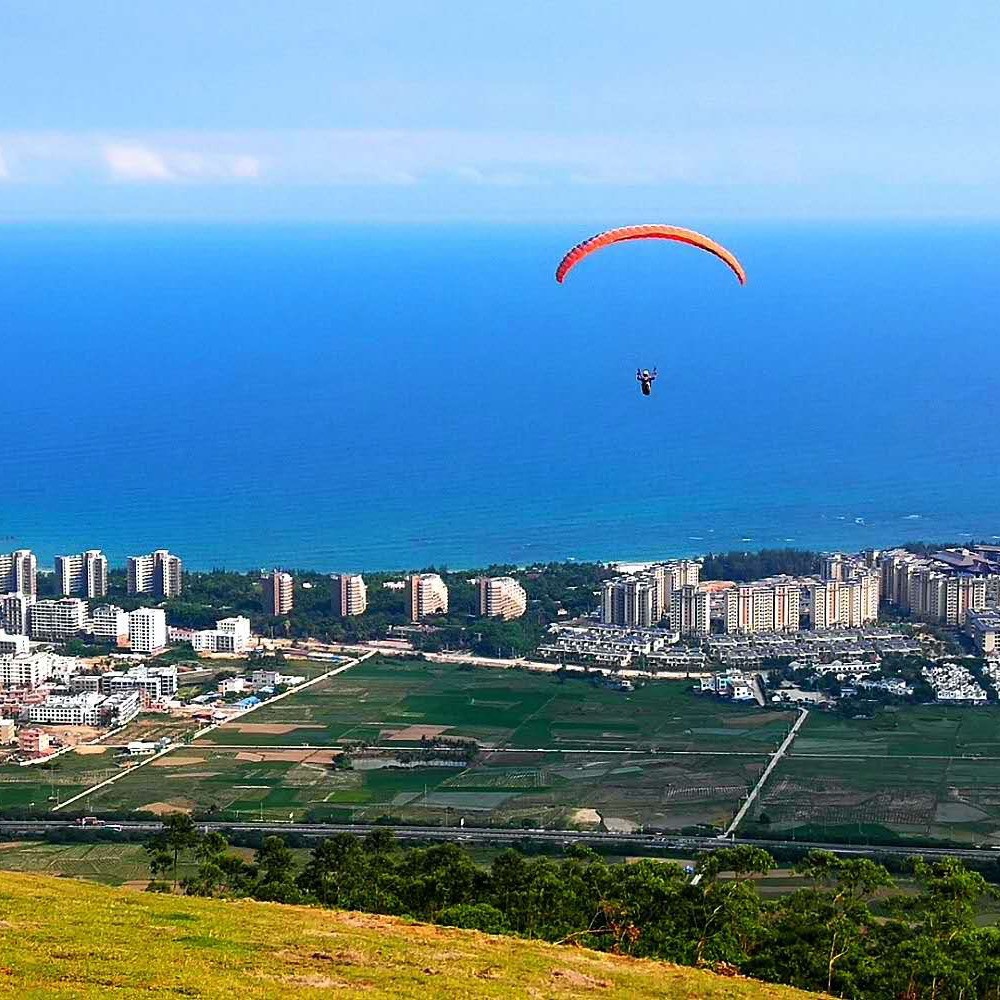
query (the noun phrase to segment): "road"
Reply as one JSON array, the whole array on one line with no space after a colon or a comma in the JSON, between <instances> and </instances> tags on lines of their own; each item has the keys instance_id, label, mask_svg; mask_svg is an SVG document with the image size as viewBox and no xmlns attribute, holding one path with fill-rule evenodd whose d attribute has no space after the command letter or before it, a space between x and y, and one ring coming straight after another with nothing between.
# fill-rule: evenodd
<instances>
[{"instance_id":1,"label":"road","mask_svg":"<svg viewBox=\"0 0 1000 1000\"><path fill-rule=\"evenodd\" d=\"M844 855L892 855L906 857L955 857L971 860L999 860L1000 851L985 849L850 845L799 841L734 838L722 841L717 837L680 837L671 835L610 833L544 830L526 830L460 827L371 825L367 824L323 824L213 822L197 824L200 830L226 833L296 835L320 838L342 833L364 835L374 830L390 830L401 840L463 842L480 842L512 845L526 841L559 845L582 843L606 847L629 848L637 852L669 849L683 851L710 851L733 845L753 845L768 849L794 847L806 849L821 849ZM5 840L69 829L96 830L100 827L83 828L69 820L0 820L0 836ZM124 832L153 834L161 828L156 821L108 821L102 826Z\"/></svg>"},{"instance_id":2,"label":"road","mask_svg":"<svg viewBox=\"0 0 1000 1000\"><path fill-rule=\"evenodd\" d=\"M802 707L798 718L781 744L771 758L756 784L753 788L725 831L719 835L719 839L726 839L731 837L750 808L772 772L793 742L798 731L808 716L808 710Z\"/></svg>"}]
</instances>

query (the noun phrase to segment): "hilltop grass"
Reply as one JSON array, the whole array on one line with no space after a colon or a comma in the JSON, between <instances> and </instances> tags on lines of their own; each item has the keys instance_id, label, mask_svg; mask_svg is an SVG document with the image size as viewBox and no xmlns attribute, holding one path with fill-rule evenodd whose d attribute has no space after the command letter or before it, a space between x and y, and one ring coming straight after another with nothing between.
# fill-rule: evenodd
<instances>
[{"instance_id":1,"label":"hilltop grass","mask_svg":"<svg viewBox=\"0 0 1000 1000\"><path fill-rule=\"evenodd\" d=\"M807 997L797 990L660 963L619 958L585 950L412 923L396 918L251 902L227 902L148 894L38 876L0 873L0 992L24 998L90 998L162 995L274 1000L328 996L332 990L369 998L452 998L583 997L599 992L602 997L725 1000Z\"/></svg>"}]
</instances>

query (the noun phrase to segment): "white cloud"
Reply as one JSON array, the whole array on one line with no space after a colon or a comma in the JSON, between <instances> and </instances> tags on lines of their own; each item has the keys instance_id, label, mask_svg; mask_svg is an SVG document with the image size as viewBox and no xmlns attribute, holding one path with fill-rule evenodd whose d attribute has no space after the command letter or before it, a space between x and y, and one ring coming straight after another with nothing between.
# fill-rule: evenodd
<instances>
[{"instance_id":1,"label":"white cloud","mask_svg":"<svg viewBox=\"0 0 1000 1000\"><path fill-rule=\"evenodd\" d=\"M162 156L153 150L140 145L116 145L104 147L104 158L113 177L127 181L161 181L172 180L176 177L168 167Z\"/></svg>"},{"instance_id":2,"label":"white cloud","mask_svg":"<svg viewBox=\"0 0 1000 1000\"><path fill-rule=\"evenodd\" d=\"M3 153L3 149L0 149L0 180L4 180L9 179L9 173Z\"/></svg>"},{"instance_id":3,"label":"white cloud","mask_svg":"<svg viewBox=\"0 0 1000 1000\"><path fill-rule=\"evenodd\" d=\"M254 179L260 176L261 165L259 158L246 154L231 155L214 151L195 151L188 149L158 148L151 145L134 143L116 143L104 146L103 157L113 179L132 182L157 181L218 181Z\"/></svg>"}]
</instances>

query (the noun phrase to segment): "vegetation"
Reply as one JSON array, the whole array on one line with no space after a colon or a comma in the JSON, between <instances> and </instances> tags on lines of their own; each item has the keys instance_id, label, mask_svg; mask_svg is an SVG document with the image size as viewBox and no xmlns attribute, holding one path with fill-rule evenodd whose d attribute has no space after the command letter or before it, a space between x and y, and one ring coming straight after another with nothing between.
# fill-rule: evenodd
<instances>
[{"instance_id":1,"label":"vegetation","mask_svg":"<svg viewBox=\"0 0 1000 1000\"><path fill-rule=\"evenodd\" d=\"M483 655L522 656L535 650L546 626L562 616L577 616L594 610L601 581L612 573L601 564L575 563L541 564L521 569L506 564L455 573L441 567L430 567L423 571L440 573L449 587L449 614L433 619L434 631L411 635L418 648L428 651L450 648L466 648ZM401 626L409 626L409 612L403 591L385 588L383 584L404 579L405 572L366 573L369 607L363 616L343 619L337 615L331 576L311 571L295 571L295 605L287 619L262 614L259 572L208 571L186 573L183 596L160 603L166 610L171 625L200 629L213 627L216 619L239 614L251 617L259 631L297 638L313 637L333 642L353 643L385 637ZM478 591L472 581L482 575L512 575L527 589L529 611L523 618L510 622L479 618ZM125 571L113 570L109 575L110 599L129 610L157 600L149 595L128 595Z\"/></svg>"},{"instance_id":2,"label":"vegetation","mask_svg":"<svg viewBox=\"0 0 1000 1000\"><path fill-rule=\"evenodd\" d=\"M788 548L764 549L754 552L731 551L724 553L706 555L702 564L701 578L705 580L729 580L739 582L751 581L779 574L786 574L798 576L819 573L821 556L818 552Z\"/></svg>"},{"instance_id":3,"label":"vegetation","mask_svg":"<svg viewBox=\"0 0 1000 1000\"><path fill-rule=\"evenodd\" d=\"M592 993L611 998L674 1000L691 997L721 1000L790 1000L801 995L790 989L683 968L508 938L490 938L466 931L414 924L398 918L269 905L249 901L229 902L142 893L38 876L0 874L0 967L4 992L13 996L99 1000L111 996L255 997L259 1000L285 1000L289 997L363 996L375 1000L468 1000L540 997L573 998Z\"/></svg>"},{"instance_id":4,"label":"vegetation","mask_svg":"<svg viewBox=\"0 0 1000 1000\"><path fill-rule=\"evenodd\" d=\"M870 1000L898 997L975 1000L1000 997L1000 930L977 926L975 918L981 900L996 889L955 859L913 862L914 890L901 895L889 870L869 859L843 859L823 851L810 852L797 868L807 885L775 899L764 898L754 881L774 868L773 857L756 847L725 847L699 860L700 881L696 886L680 865L656 861L612 865L582 844L571 847L564 858L528 857L510 849L483 868L458 844L401 850L388 831L375 831L362 840L345 833L320 843L302 867L280 837L267 837L249 862L231 852L221 834L199 835L188 817L173 817L151 850L153 872L161 874L171 864L164 845L179 845L198 863L194 874L183 882L184 891L196 895L260 899L406 916L442 924L562 943L571 942L601 951L745 973L773 982Z\"/></svg>"}]
</instances>

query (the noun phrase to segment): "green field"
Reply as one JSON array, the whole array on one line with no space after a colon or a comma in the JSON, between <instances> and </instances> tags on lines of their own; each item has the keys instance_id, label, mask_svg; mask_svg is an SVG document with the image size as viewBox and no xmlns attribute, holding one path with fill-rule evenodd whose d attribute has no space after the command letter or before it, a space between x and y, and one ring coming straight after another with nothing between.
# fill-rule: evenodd
<instances>
[{"instance_id":1,"label":"green field","mask_svg":"<svg viewBox=\"0 0 1000 1000\"><path fill-rule=\"evenodd\" d=\"M62 754L50 761L29 766L6 765L0 766L0 815L8 810L30 810L36 813L46 812L54 805L103 780L117 772L121 767L113 759L111 750L101 754L80 754L73 752Z\"/></svg>"},{"instance_id":2,"label":"green field","mask_svg":"<svg viewBox=\"0 0 1000 1000\"><path fill-rule=\"evenodd\" d=\"M421 727L433 727L447 737L473 739L487 747L605 750L609 749L736 750L765 754L775 748L794 719L794 713L763 713L752 707L731 705L693 695L690 683L652 682L629 694L598 687L581 678L568 679L516 670L474 669L416 661L374 658L339 676L253 713L252 717L218 728L208 738L217 745L295 746L300 745L332 746L351 741L405 746L419 744Z\"/></svg>"},{"instance_id":3,"label":"green field","mask_svg":"<svg viewBox=\"0 0 1000 1000\"><path fill-rule=\"evenodd\" d=\"M990 707L909 706L886 711L874 719L844 719L812 712L789 752L774 771L744 831L762 835L877 843L898 840L950 842L964 844L1000 844L1000 746L995 738L1000 712Z\"/></svg>"},{"instance_id":4,"label":"green field","mask_svg":"<svg viewBox=\"0 0 1000 1000\"><path fill-rule=\"evenodd\" d=\"M389 753L358 759L351 770L336 769L322 752L312 757L292 751L239 751L235 749L183 747L81 801L78 812L124 816L140 812L160 814L171 808L233 820L368 822L389 817L401 822L442 824L552 826L630 830L642 827L667 830L724 825L763 767L766 757L632 754L492 753L470 766L453 762L404 767Z\"/></svg>"},{"instance_id":5,"label":"green field","mask_svg":"<svg viewBox=\"0 0 1000 1000\"><path fill-rule=\"evenodd\" d=\"M793 744L792 754L841 754L911 756L925 755L942 756L1000 756L1000 706L994 705L964 707L930 705L926 706L902 706L885 710L873 719L853 719L813 712Z\"/></svg>"}]
</instances>

